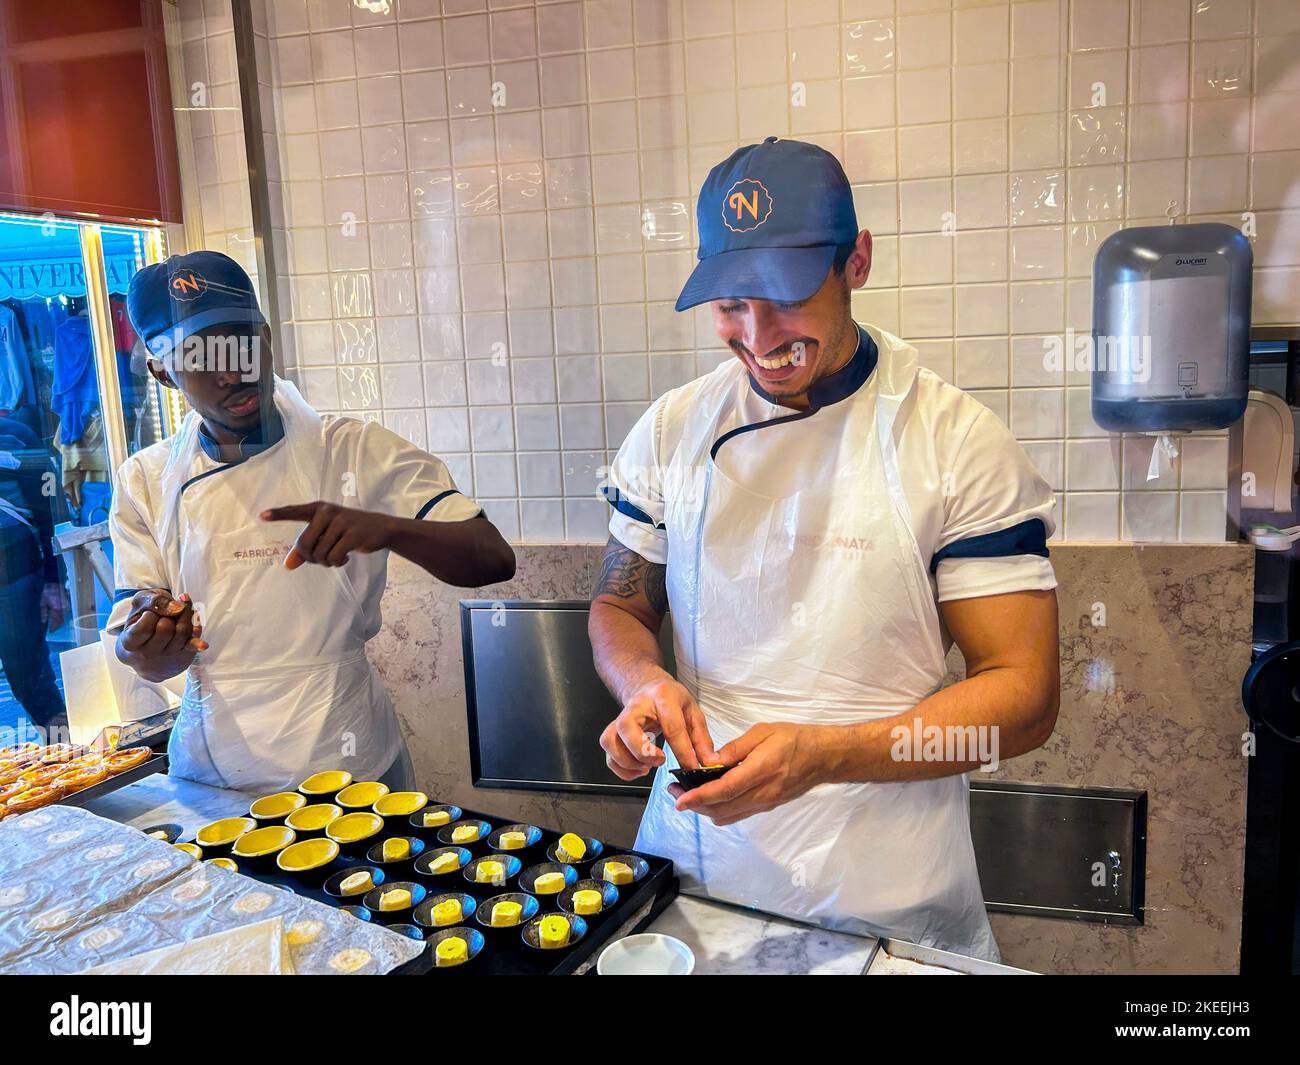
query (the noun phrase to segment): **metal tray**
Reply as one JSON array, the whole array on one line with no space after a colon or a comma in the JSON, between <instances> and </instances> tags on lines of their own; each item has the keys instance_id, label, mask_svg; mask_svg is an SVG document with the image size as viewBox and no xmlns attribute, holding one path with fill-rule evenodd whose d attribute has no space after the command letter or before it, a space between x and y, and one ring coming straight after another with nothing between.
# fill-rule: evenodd
<instances>
[{"instance_id":1,"label":"metal tray","mask_svg":"<svg viewBox=\"0 0 1300 1065\"><path fill-rule=\"evenodd\" d=\"M882 970L886 961L886 956L929 966L935 966L965 975L1038 975L1030 971L896 939L885 939L878 942L864 971L864 975L890 975Z\"/></svg>"},{"instance_id":2,"label":"metal tray","mask_svg":"<svg viewBox=\"0 0 1300 1065\"><path fill-rule=\"evenodd\" d=\"M166 771L168 764L167 754L155 752L153 756L137 766L118 774L110 776L103 781L61 798L56 805L79 807L154 773Z\"/></svg>"},{"instance_id":3,"label":"metal tray","mask_svg":"<svg viewBox=\"0 0 1300 1065\"><path fill-rule=\"evenodd\" d=\"M429 945L418 958L395 970L393 974L478 975L581 975L594 970L596 959L608 943L644 929L677 895L679 885L670 860L605 843L604 858L621 852L643 858L650 868L645 878L621 888L617 904L600 914L587 917L588 933L572 948L542 951L523 944L520 927L486 931L471 917L465 924L484 933L487 943L479 956L462 966L436 971ZM240 872L254 879L333 906L344 904L324 891L320 884L336 871L365 862L340 856L325 869L325 877L315 876L310 883L276 869L268 871L240 865ZM503 892L519 890L517 873L503 886L470 883L462 877L452 877L447 885L412 872L408 879L439 889L472 895L478 903ZM522 869L547 860L546 851L563 833L544 827L538 843L513 853L521 859ZM517 823L518 819L463 808L462 818L487 821L493 830ZM415 834L436 846L433 830L404 829L399 833L384 830L378 838L399 834ZM474 859L492 853L485 836L466 846ZM409 914L395 922L386 922L377 912L371 916L375 923L410 923ZM539 896L542 912L558 910Z\"/></svg>"}]
</instances>

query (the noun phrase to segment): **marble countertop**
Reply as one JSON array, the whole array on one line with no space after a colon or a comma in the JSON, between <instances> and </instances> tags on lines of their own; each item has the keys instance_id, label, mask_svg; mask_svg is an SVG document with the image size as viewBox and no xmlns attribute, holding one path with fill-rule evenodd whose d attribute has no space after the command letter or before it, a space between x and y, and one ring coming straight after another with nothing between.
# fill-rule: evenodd
<instances>
[{"instance_id":1,"label":"marble countertop","mask_svg":"<svg viewBox=\"0 0 1300 1065\"><path fill-rule=\"evenodd\" d=\"M682 895L669 905L647 930L678 937L690 946L696 957L696 974L721 975L775 974L862 974L877 940L829 931L708 900ZM88 810L101 816L142 829L164 823L179 823L191 834L201 823L246 812L250 797L239 792L219 789L156 773L85 805Z\"/></svg>"}]
</instances>

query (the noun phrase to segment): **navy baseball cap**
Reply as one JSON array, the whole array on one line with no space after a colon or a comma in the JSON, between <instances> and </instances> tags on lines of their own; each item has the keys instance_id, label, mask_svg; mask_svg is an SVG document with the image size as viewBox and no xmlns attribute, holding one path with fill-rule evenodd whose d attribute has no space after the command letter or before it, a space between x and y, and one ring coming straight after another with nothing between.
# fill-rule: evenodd
<instances>
[{"instance_id":1,"label":"navy baseball cap","mask_svg":"<svg viewBox=\"0 0 1300 1065\"><path fill-rule=\"evenodd\" d=\"M127 309L132 325L152 356L161 358L196 332L216 325L249 324L260 326L265 324L251 279L239 264L227 255L215 251L201 250L189 254L172 256L161 262L144 267L132 277L127 294Z\"/></svg>"},{"instance_id":2,"label":"navy baseball cap","mask_svg":"<svg viewBox=\"0 0 1300 1065\"><path fill-rule=\"evenodd\" d=\"M809 298L822 285L833 263L836 247L856 241L858 230L850 183L837 159L821 147L796 140L772 138L740 149L710 171L698 198L699 261L676 302L678 312L714 299L757 299L794 303Z\"/></svg>"}]
</instances>

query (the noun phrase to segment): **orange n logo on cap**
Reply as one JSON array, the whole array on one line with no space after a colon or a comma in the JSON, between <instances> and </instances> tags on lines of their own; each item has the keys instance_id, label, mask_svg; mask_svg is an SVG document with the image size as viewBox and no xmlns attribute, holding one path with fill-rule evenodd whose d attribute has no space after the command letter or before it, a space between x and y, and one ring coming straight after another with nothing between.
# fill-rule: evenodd
<instances>
[{"instance_id":1,"label":"orange n logo on cap","mask_svg":"<svg viewBox=\"0 0 1300 1065\"><path fill-rule=\"evenodd\" d=\"M207 290L207 281L202 275L192 270L185 273L179 273L172 275L169 285L173 299L185 301L197 298Z\"/></svg>"},{"instance_id":2,"label":"orange n logo on cap","mask_svg":"<svg viewBox=\"0 0 1300 1065\"><path fill-rule=\"evenodd\" d=\"M771 214L773 203L770 193L760 181L746 178L733 184L724 198L723 219L725 226L734 232L748 232L763 224Z\"/></svg>"}]
</instances>

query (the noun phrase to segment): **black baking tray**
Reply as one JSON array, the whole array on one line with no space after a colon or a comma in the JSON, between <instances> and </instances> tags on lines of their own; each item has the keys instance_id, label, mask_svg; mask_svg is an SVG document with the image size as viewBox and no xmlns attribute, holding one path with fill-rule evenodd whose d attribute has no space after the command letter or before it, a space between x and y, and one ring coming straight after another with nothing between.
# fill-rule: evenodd
<instances>
[{"instance_id":1,"label":"black baking tray","mask_svg":"<svg viewBox=\"0 0 1300 1065\"><path fill-rule=\"evenodd\" d=\"M154 773L166 772L168 764L168 756L164 753L155 752L149 759L137 766L118 774L109 776L105 780L59 799L57 805L79 807Z\"/></svg>"},{"instance_id":2,"label":"black baking tray","mask_svg":"<svg viewBox=\"0 0 1300 1065\"><path fill-rule=\"evenodd\" d=\"M464 924L483 933L487 942L479 956L462 966L437 971L432 964L432 949L427 945L420 956L395 970L393 974L476 975L581 975L594 968L599 954L611 941L643 930L678 894L678 882L670 860L634 850L618 848L605 841L601 857L627 853L643 858L650 868L643 880L621 887L617 904L600 914L586 917L589 932L571 948L543 951L526 946L522 940L521 927L496 930L484 929L473 915ZM328 876L350 866L368 863L340 855L326 870L326 875L309 883L276 869L268 870L240 866L240 872L254 879L336 907L343 903L326 893L321 885ZM517 873L504 886L472 883L460 875L441 880L403 872L400 877L424 884L432 895L452 890L473 896L478 904L502 892L519 890ZM544 828L539 842L525 849L509 852L521 859L521 870L548 860L545 851L560 838L561 832ZM494 831L520 820L463 808L462 818L487 821ZM419 834L430 846L441 846L434 840L435 829L417 830L405 827L399 832L381 831L376 840L399 834ZM488 834L466 846L474 859L492 853L486 842ZM538 896L542 913L558 910L558 905L546 902L547 896ZM579 864L580 879L586 875L591 864ZM387 923L374 913L374 924Z\"/></svg>"}]
</instances>

